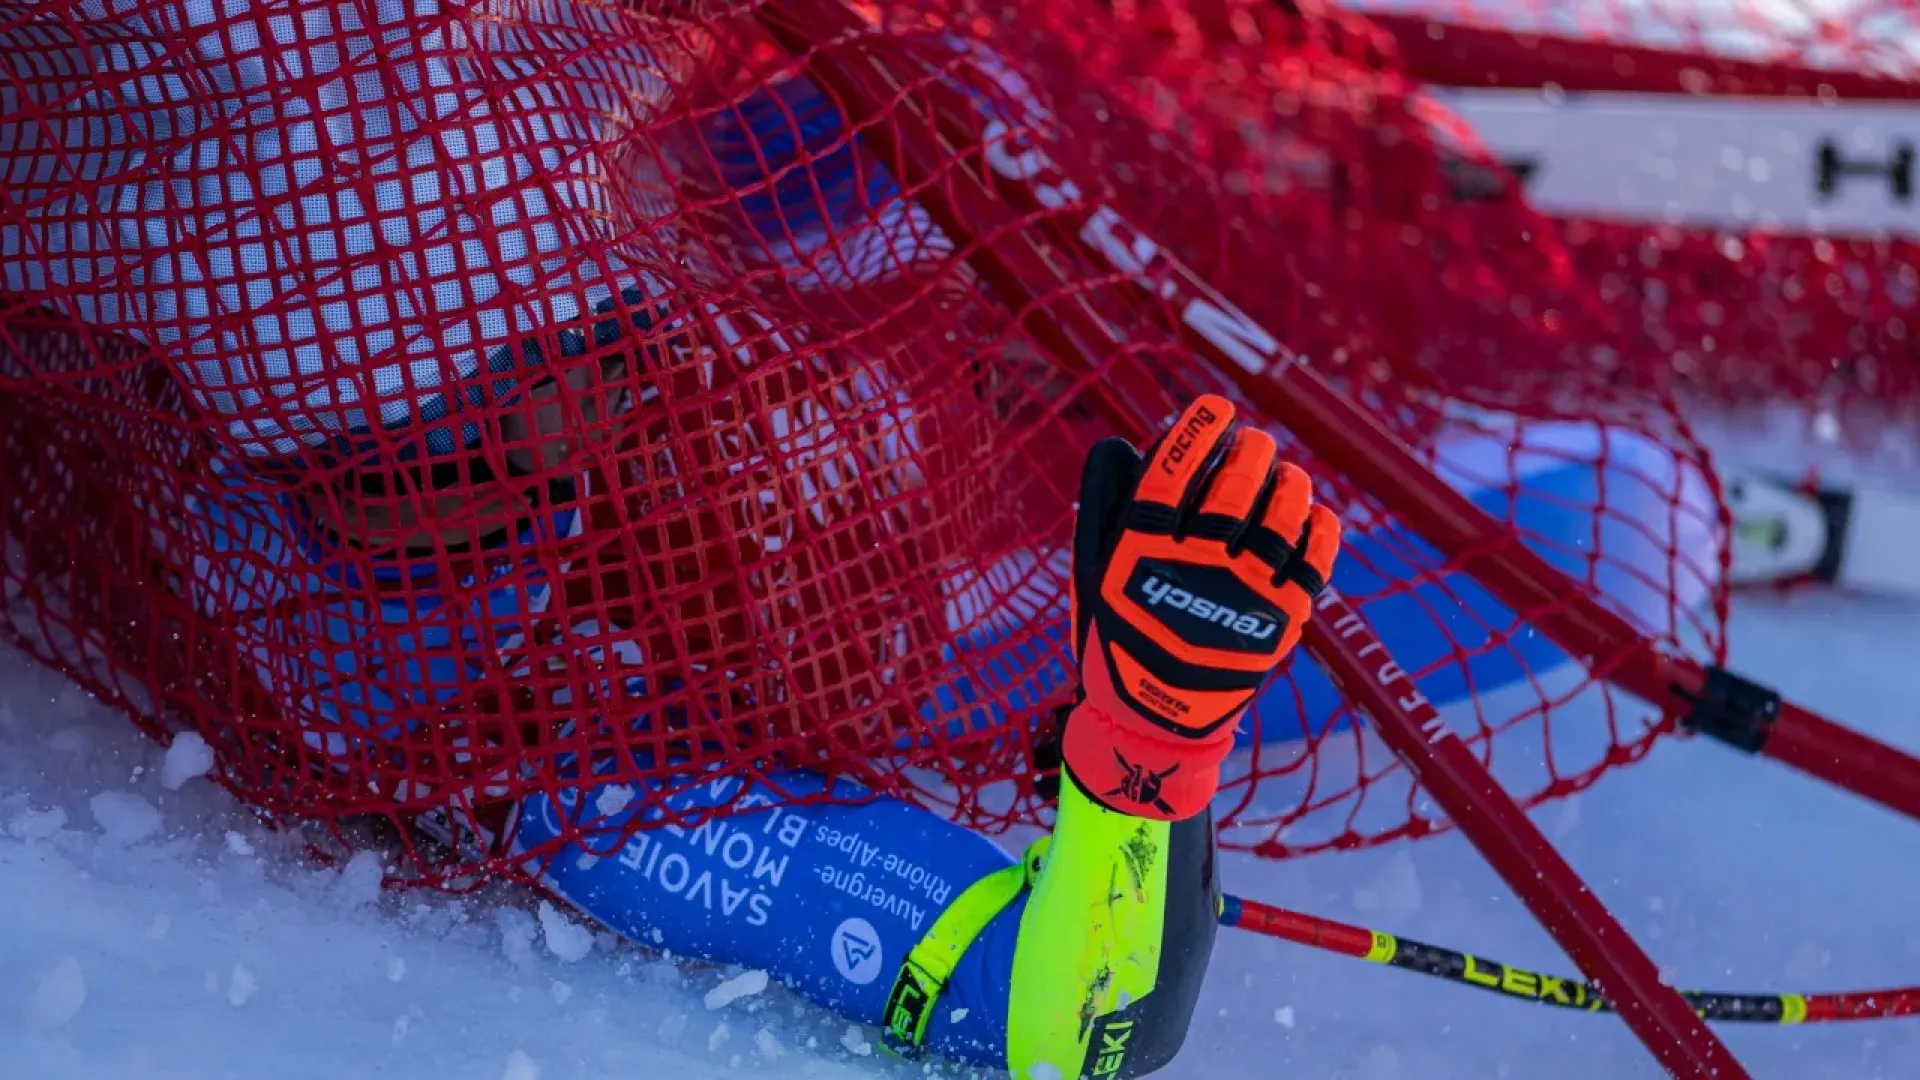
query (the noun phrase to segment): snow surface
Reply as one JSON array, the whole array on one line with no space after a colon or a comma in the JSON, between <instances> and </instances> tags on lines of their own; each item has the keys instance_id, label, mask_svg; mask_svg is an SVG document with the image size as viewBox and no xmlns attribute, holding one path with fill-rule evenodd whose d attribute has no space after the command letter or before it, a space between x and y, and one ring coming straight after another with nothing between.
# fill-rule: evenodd
<instances>
[{"instance_id":1,"label":"snow surface","mask_svg":"<svg viewBox=\"0 0 1920 1080\"><path fill-rule=\"evenodd\" d=\"M290 837L266 832L204 779L196 748L161 751L65 683L8 652L0 659L0 1074L21 1080L250 1079L550 1080L757 1075L765 1079L924 1076L927 1068L880 1060L871 1036L767 986L759 973L681 968L628 950L521 896L381 896L372 856L331 871L304 864ZM1920 981L1920 932L1909 918L1920 884L1914 825L1772 766L1702 743L1669 742L1582 797L1542 809L1536 818L1679 984L1731 990L1850 989ZM1612 1019L1542 1009L1232 931L1224 931L1198 1021L1170 1077L1344 1080L1553 1077L1621 1080L1662 1075L1623 1027ZM1233 857L1226 868L1229 889L1293 907L1557 972L1572 969L1504 887L1457 836L1277 865ZM1920 748L1912 643L1920 640L1920 607L1810 593L1741 599L1734 620L1736 662L1796 697L1900 744ZM1756 1078L1867 1080L1920 1077L1920 1022L1722 1031Z\"/></svg>"}]
</instances>

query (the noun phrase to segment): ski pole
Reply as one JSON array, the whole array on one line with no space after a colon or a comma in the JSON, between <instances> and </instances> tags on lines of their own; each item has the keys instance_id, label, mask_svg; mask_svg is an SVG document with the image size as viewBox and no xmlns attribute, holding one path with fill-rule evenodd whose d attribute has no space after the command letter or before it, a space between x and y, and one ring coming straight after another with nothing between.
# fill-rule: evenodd
<instances>
[{"instance_id":1,"label":"ski pole","mask_svg":"<svg viewBox=\"0 0 1920 1080\"><path fill-rule=\"evenodd\" d=\"M1228 895L1219 918L1222 925L1437 978L1509 997L1562 1008L1597 1013L1614 1011L1599 990L1588 982L1534 972L1473 955ZM1920 986L1855 992L1816 994L1776 994L1681 991L1682 998L1706 1021L1782 1025L1897 1018L1920 1015Z\"/></svg>"}]
</instances>

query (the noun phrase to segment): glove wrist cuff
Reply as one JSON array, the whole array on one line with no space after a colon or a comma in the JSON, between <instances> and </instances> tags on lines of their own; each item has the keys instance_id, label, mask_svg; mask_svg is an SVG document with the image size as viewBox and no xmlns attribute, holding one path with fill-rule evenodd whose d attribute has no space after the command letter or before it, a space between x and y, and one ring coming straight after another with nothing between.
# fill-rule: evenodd
<instances>
[{"instance_id":1,"label":"glove wrist cuff","mask_svg":"<svg viewBox=\"0 0 1920 1080\"><path fill-rule=\"evenodd\" d=\"M1231 724L1202 739L1183 738L1158 729L1127 711L1114 713L1087 699L1074 707L1065 725L1061 749L1064 766L1087 794L1109 809L1135 816L1168 821L1182 821L1204 811L1218 791L1221 765L1234 744L1235 727Z\"/></svg>"}]
</instances>

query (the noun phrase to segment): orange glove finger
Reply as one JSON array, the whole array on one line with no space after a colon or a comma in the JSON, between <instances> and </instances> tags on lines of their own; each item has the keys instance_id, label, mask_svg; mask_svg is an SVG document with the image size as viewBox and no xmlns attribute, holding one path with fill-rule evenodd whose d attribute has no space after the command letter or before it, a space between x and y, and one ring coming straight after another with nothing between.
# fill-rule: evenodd
<instances>
[{"instance_id":1,"label":"orange glove finger","mask_svg":"<svg viewBox=\"0 0 1920 1080\"><path fill-rule=\"evenodd\" d=\"M1267 593L1291 611L1294 607L1285 585L1292 582L1309 600L1325 586L1338 553L1342 527L1336 515L1314 501L1312 477L1293 463L1280 463L1258 526L1244 544L1247 551L1258 558L1271 574Z\"/></svg>"},{"instance_id":2,"label":"orange glove finger","mask_svg":"<svg viewBox=\"0 0 1920 1080\"><path fill-rule=\"evenodd\" d=\"M1200 506L1200 516L1227 519L1218 526L1231 531L1230 539L1248 528L1257 500L1275 477L1277 445L1272 436L1260 429L1241 429L1237 433Z\"/></svg>"},{"instance_id":3,"label":"orange glove finger","mask_svg":"<svg viewBox=\"0 0 1920 1080\"><path fill-rule=\"evenodd\" d=\"M1153 451L1134 495L1134 502L1157 504L1178 510L1186 506L1195 486L1231 426L1235 413L1233 404L1218 395L1202 395L1188 407Z\"/></svg>"},{"instance_id":4,"label":"orange glove finger","mask_svg":"<svg viewBox=\"0 0 1920 1080\"><path fill-rule=\"evenodd\" d=\"M1306 566L1313 570L1322 584L1329 581L1341 547L1343 536L1343 525L1338 516L1325 506L1315 503L1310 514L1303 558Z\"/></svg>"},{"instance_id":5,"label":"orange glove finger","mask_svg":"<svg viewBox=\"0 0 1920 1080\"><path fill-rule=\"evenodd\" d=\"M1313 484L1309 475L1293 462L1284 462L1278 466L1273 487L1260 523L1284 545L1289 555L1298 545L1313 505ZM1282 564L1276 563L1274 568L1279 569Z\"/></svg>"}]
</instances>

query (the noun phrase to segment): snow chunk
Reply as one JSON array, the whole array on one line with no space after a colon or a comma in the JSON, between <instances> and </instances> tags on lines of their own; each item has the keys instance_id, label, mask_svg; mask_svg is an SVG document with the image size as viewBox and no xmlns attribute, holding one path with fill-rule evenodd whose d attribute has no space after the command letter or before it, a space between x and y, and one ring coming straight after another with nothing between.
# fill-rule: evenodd
<instances>
[{"instance_id":1,"label":"snow chunk","mask_svg":"<svg viewBox=\"0 0 1920 1080\"><path fill-rule=\"evenodd\" d=\"M239 832L228 830L225 835L225 846L228 852L239 857L249 857L254 854L254 850L249 840Z\"/></svg>"},{"instance_id":2,"label":"snow chunk","mask_svg":"<svg viewBox=\"0 0 1920 1080\"><path fill-rule=\"evenodd\" d=\"M673 1013L662 1019L657 1032L658 1038L664 1043L671 1046L679 1041L683 1034L688 1018L684 1013Z\"/></svg>"},{"instance_id":3,"label":"snow chunk","mask_svg":"<svg viewBox=\"0 0 1920 1080\"><path fill-rule=\"evenodd\" d=\"M618 813L631 803L633 796L632 788L623 785L609 785L600 791L595 800L595 805L600 814L609 817Z\"/></svg>"},{"instance_id":4,"label":"snow chunk","mask_svg":"<svg viewBox=\"0 0 1920 1080\"><path fill-rule=\"evenodd\" d=\"M538 919L547 948L558 959L570 963L579 961L591 952L593 944L593 935L591 930L573 922L547 901L541 901L538 911Z\"/></svg>"},{"instance_id":5,"label":"snow chunk","mask_svg":"<svg viewBox=\"0 0 1920 1080\"><path fill-rule=\"evenodd\" d=\"M1058 1067L1049 1062L1039 1062L1032 1066L1029 1071L1032 1080L1064 1080L1063 1074Z\"/></svg>"},{"instance_id":6,"label":"snow chunk","mask_svg":"<svg viewBox=\"0 0 1920 1080\"><path fill-rule=\"evenodd\" d=\"M64 808L53 807L46 810L24 810L13 817L7 824L7 833L17 839L26 840L42 840L50 838L66 826L68 818Z\"/></svg>"},{"instance_id":7,"label":"snow chunk","mask_svg":"<svg viewBox=\"0 0 1920 1080\"><path fill-rule=\"evenodd\" d=\"M704 999L706 1008L711 1011L720 1010L742 999L754 996L764 991L769 983L766 971L751 970L719 984L707 992Z\"/></svg>"},{"instance_id":8,"label":"snow chunk","mask_svg":"<svg viewBox=\"0 0 1920 1080\"><path fill-rule=\"evenodd\" d=\"M949 1015L949 1019L951 1023L957 1024L964 1020L970 1014L970 1010L964 1007L958 1007L950 1011Z\"/></svg>"},{"instance_id":9,"label":"snow chunk","mask_svg":"<svg viewBox=\"0 0 1920 1080\"><path fill-rule=\"evenodd\" d=\"M866 1039L861 1026L852 1023L845 1031L840 1041L842 1046L849 1052L862 1057L871 1055L873 1049L871 1043Z\"/></svg>"},{"instance_id":10,"label":"snow chunk","mask_svg":"<svg viewBox=\"0 0 1920 1080\"><path fill-rule=\"evenodd\" d=\"M347 908L356 908L374 903L380 896L384 870L380 857L375 851L363 850L356 852L342 869L333 887L335 897Z\"/></svg>"},{"instance_id":11,"label":"snow chunk","mask_svg":"<svg viewBox=\"0 0 1920 1080\"><path fill-rule=\"evenodd\" d=\"M235 964L230 974L226 994L229 1003L236 1007L243 1006L255 996L258 990L258 982L253 973L242 964Z\"/></svg>"},{"instance_id":12,"label":"snow chunk","mask_svg":"<svg viewBox=\"0 0 1920 1080\"><path fill-rule=\"evenodd\" d=\"M708 1052L715 1052L730 1039L730 1030L727 1024L722 1020L713 1030L710 1034L707 1043Z\"/></svg>"},{"instance_id":13,"label":"snow chunk","mask_svg":"<svg viewBox=\"0 0 1920 1080\"><path fill-rule=\"evenodd\" d=\"M135 844L156 832L161 824L161 817L157 809L143 797L137 794L117 791L96 793L89 801L89 807L96 821L109 841L123 845Z\"/></svg>"},{"instance_id":14,"label":"snow chunk","mask_svg":"<svg viewBox=\"0 0 1920 1080\"><path fill-rule=\"evenodd\" d=\"M199 733L194 732L183 732L176 735L165 752L160 773L160 783L168 790L178 790L190 780L206 775L214 765L214 753Z\"/></svg>"},{"instance_id":15,"label":"snow chunk","mask_svg":"<svg viewBox=\"0 0 1920 1080\"><path fill-rule=\"evenodd\" d=\"M511 964L518 968L528 968L534 964L533 943L536 932L534 921L522 910L515 908L504 908L496 911L495 920L501 934L503 953Z\"/></svg>"},{"instance_id":16,"label":"snow chunk","mask_svg":"<svg viewBox=\"0 0 1920 1080\"><path fill-rule=\"evenodd\" d=\"M389 956L386 962L386 975L389 981L397 983L403 980L407 971L407 966L405 960L396 956Z\"/></svg>"},{"instance_id":17,"label":"snow chunk","mask_svg":"<svg viewBox=\"0 0 1920 1080\"><path fill-rule=\"evenodd\" d=\"M394 1021L390 1033L390 1042L396 1046L410 1034L413 1021L424 1018L425 1012L416 1004L408 1006L405 1012L397 1016Z\"/></svg>"},{"instance_id":18,"label":"snow chunk","mask_svg":"<svg viewBox=\"0 0 1920 1080\"><path fill-rule=\"evenodd\" d=\"M63 1027L77 1016L87 997L86 979L78 962L73 956L64 956L44 973L22 1006L22 1017L27 1028L45 1032Z\"/></svg>"},{"instance_id":19,"label":"snow chunk","mask_svg":"<svg viewBox=\"0 0 1920 1080\"><path fill-rule=\"evenodd\" d=\"M516 1048L509 1055L505 1070L501 1080L539 1080L541 1073L540 1065L522 1050Z\"/></svg>"},{"instance_id":20,"label":"snow chunk","mask_svg":"<svg viewBox=\"0 0 1920 1080\"><path fill-rule=\"evenodd\" d=\"M756 1034L755 1038L756 1046L763 1058L770 1060L775 1060L783 1056L785 1051L777 1036L771 1029L761 1028Z\"/></svg>"},{"instance_id":21,"label":"snow chunk","mask_svg":"<svg viewBox=\"0 0 1920 1080\"><path fill-rule=\"evenodd\" d=\"M1274 1019L1276 1023L1290 1030L1295 1027L1295 1015L1292 1006L1282 1006L1275 1009L1274 1014Z\"/></svg>"}]
</instances>

